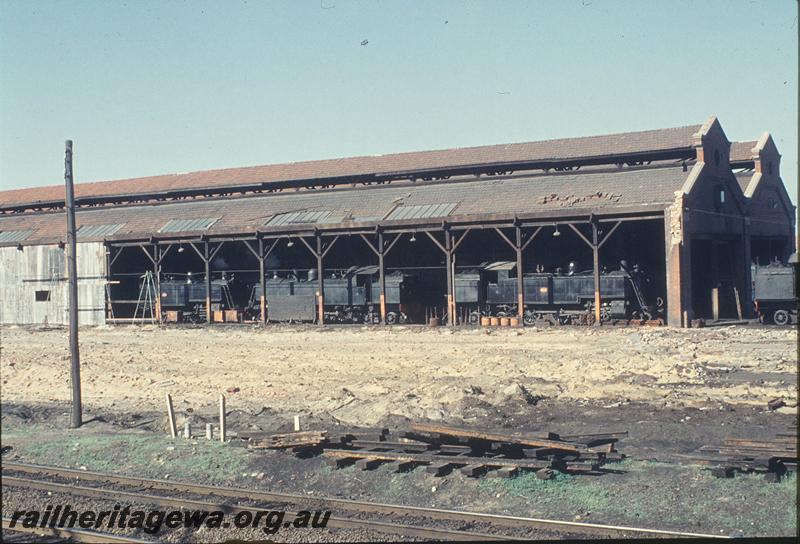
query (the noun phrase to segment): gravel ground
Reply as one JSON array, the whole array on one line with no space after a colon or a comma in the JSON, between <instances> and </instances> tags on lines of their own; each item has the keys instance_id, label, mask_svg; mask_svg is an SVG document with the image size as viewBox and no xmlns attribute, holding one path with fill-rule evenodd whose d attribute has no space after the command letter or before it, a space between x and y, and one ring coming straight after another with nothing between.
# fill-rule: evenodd
<instances>
[{"instance_id":1,"label":"gravel ground","mask_svg":"<svg viewBox=\"0 0 800 544\"><path fill-rule=\"evenodd\" d=\"M2 446L12 448L3 459L198 482L437 507L700 532L770 536L796 533L796 478L768 486L759 475L717 481L701 468L676 463L702 445L721 445L726 437L764 439L797 426L796 330L753 326L682 330L662 328L572 328L487 331L414 328L266 328L231 327L155 329L124 327L81 331L86 424L78 430L68 430L66 335L63 330L0 328ZM421 470L396 475L384 467L364 472L353 469L331 470L318 457L299 459L281 452L256 453L203 440L173 441L166 437L163 398L168 391L174 396L179 427L188 419L200 435L206 422L216 422L218 393L227 394L229 432L290 430L294 414L300 414L303 429L334 430L337 425L387 426L396 430L415 420L505 431L551 431L561 433L629 431L618 448L636 460L619 465L620 471L597 477L566 477L545 483L526 476L505 482L466 478L458 473L435 479ZM788 406L769 411L766 401L780 397Z\"/></svg>"},{"instance_id":2,"label":"gravel ground","mask_svg":"<svg viewBox=\"0 0 800 544\"><path fill-rule=\"evenodd\" d=\"M228 407L253 413L268 410L334 418L347 424L370 426L392 417L435 420L481 417L476 411L548 400L572 403L592 402L605 404L639 402L659 407L716 407L722 405L765 406L768 400L782 396L788 406L779 410L796 414L797 392L796 330L789 328L746 326L701 329L561 327L549 329L460 329L413 327L372 328L366 327L203 327L127 327L88 328L81 331L83 396L86 406L132 412L162 411L165 393L171 393L177 405L213 410L219 394L228 392ZM2 403L49 403L69 401L68 345L65 330L0 327Z\"/></svg>"},{"instance_id":3,"label":"gravel ground","mask_svg":"<svg viewBox=\"0 0 800 544\"><path fill-rule=\"evenodd\" d=\"M320 542L371 542L414 541L418 539L400 538L375 531L360 529L306 529L282 528L274 534L267 534L260 528L233 529L202 527L196 530L183 528L175 529L164 528L160 531L152 534L140 529L122 529L105 526L97 530L160 542L179 543L187 542L210 543L230 540L251 541L255 540L292 543L297 542L311 543ZM11 516L15 511L42 510L49 505L55 508L59 505L82 511L112 511L118 504L122 509L130 505L131 511L142 510L146 512L155 510L170 511L167 507L149 505L145 503L129 503L90 498L3 486L2 516ZM230 522L231 517L225 517L226 521Z\"/></svg>"}]
</instances>

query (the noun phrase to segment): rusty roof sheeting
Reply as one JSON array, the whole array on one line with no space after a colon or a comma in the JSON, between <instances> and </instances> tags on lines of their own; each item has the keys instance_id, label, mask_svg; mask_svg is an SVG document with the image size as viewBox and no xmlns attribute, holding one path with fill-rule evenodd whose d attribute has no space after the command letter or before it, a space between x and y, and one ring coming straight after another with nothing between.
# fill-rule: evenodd
<instances>
[{"instance_id":1,"label":"rusty roof sheeting","mask_svg":"<svg viewBox=\"0 0 800 544\"><path fill-rule=\"evenodd\" d=\"M508 163L592 158L613 155L634 154L679 149L692 149L693 135L701 129L702 124L681 127L584 137L496 145L310 161L163 175L120 180L79 183L75 185L75 198L154 193L192 189L215 188L281 181L295 181L367 175L385 175L397 173ZM0 205L5 206L63 200L65 190L63 185L0 191Z\"/></svg>"},{"instance_id":2,"label":"rusty roof sheeting","mask_svg":"<svg viewBox=\"0 0 800 544\"><path fill-rule=\"evenodd\" d=\"M682 187L688 174L679 167L651 167L645 168L527 176L442 182L419 182L413 185L383 185L335 190L274 194L222 199L213 199L115 207L81 208L76 213L78 226L125 222L125 226L109 239L140 239L157 234L157 227L178 215L185 220L219 218L204 234L254 233L275 215L311 209L348 210L352 221L368 221L384 224L392 222L386 218L400 201L405 206L426 206L459 203L456 210L448 219L455 222L459 217L495 214L516 214L545 213L555 210L610 210L634 206L668 204L674 200L674 192ZM63 211L0 216L0 231L26 229L35 230L35 235L26 243L51 243L65 238Z\"/></svg>"}]
</instances>

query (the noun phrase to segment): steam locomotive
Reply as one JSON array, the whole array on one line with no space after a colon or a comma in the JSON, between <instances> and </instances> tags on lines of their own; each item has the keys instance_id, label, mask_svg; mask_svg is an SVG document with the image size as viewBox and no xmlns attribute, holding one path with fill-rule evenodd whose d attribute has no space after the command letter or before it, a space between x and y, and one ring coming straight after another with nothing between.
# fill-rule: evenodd
<instances>
[{"instance_id":1,"label":"steam locomotive","mask_svg":"<svg viewBox=\"0 0 800 544\"><path fill-rule=\"evenodd\" d=\"M753 295L756 314L762 323L773 323L777 325L783 325L796 324L798 312L797 285L798 278L797 273L798 262L797 253L793 253L786 264L775 261L765 266L754 266L752 271L753 287Z\"/></svg>"},{"instance_id":2,"label":"steam locomotive","mask_svg":"<svg viewBox=\"0 0 800 544\"><path fill-rule=\"evenodd\" d=\"M204 281L196 281L191 272L186 275L186 279L182 281L174 276L168 276L159 283L162 314L167 315L166 312L173 311L178 312L179 320L189 322L199 322L205 320L206 312L206 286ZM235 308L230 288L234 278L223 272L220 278L211 280L210 301L212 311Z\"/></svg>"},{"instance_id":3,"label":"steam locomotive","mask_svg":"<svg viewBox=\"0 0 800 544\"><path fill-rule=\"evenodd\" d=\"M540 268L536 273L523 273L524 298L523 323L530 326L542 320L555 324L591 324L594 320L594 279L592 271L577 271L577 266L573 261L566 272L559 268L555 273L546 273ZM477 324L482 316L516 316L518 303L517 282L515 271L516 263L503 261L487 264L455 275L455 285L457 310L471 324ZM650 281L637 265L630 269L625 261L621 261L619 270L612 271L602 270L600 277L600 289L602 294L600 314L602 321L617 319L656 319L663 310L663 301L659 298L655 307L647 304L642 286Z\"/></svg>"},{"instance_id":4,"label":"steam locomotive","mask_svg":"<svg viewBox=\"0 0 800 544\"><path fill-rule=\"evenodd\" d=\"M352 267L344 271L331 273L330 277L324 278L323 297L324 301L323 314L326 323L379 323L380 286L377 266ZM272 322L314 322L317 318L317 296L318 289L317 270L309 269L304 279L295 272L280 277L277 272L265 280L265 293L268 320ZM396 271L385 276L385 302L387 310L386 318L387 324L404 323L408 322L407 308L414 301L416 280L414 275ZM248 314L253 317L258 315L262 290L260 284L256 284L252 290L248 305Z\"/></svg>"}]
</instances>

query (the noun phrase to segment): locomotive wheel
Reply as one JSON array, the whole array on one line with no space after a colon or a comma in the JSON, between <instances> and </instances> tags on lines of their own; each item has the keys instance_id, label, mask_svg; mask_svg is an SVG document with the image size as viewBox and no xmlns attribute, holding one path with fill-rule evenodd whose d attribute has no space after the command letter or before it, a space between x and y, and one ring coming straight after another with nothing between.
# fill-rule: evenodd
<instances>
[{"instance_id":1,"label":"locomotive wheel","mask_svg":"<svg viewBox=\"0 0 800 544\"><path fill-rule=\"evenodd\" d=\"M381 319L379 314L372 314L371 317L371 322L376 325L381 323Z\"/></svg>"},{"instance_id":2,"label":"locomotive wheel","mask_svg":"<svg viewBox=\"0 0 800 544\"><path fill-rule=\"evenodd\" d=\"M534 325L535 319L534 315L530 313L526 312L523 316L523 324L529 326L530 326Z\"/></svg>"},{"instance_id":3,"label":"locomotive wheel","mask_svg":"<svg viewBox=\"0 0 800 544\"><path fill-rule=\"evenodd\" d=\"M397 313L393 312L389 312L386 316L386 322L388 325L392 325L397 323L398 319L398 317Z\"/></svg>"},{"instance_id":4,"label":"locomotive wheel","mask_svg":"<svg viewBox=\"0 0 800 544\"><path fill-rule=\"evenodd\" d=\"M468 323L471 325L477 325L480 321L480 313L476 311L474 311L469 314L468 319Z\"/></svg>"},{"instance_id":5,"label":"locomotive wheel","mask_svg":"<svg viewBox=\"0 0 800 544\"><path fill-rule=\"evenodd\" d=\"M408 321L408 317L405 313L401 312L399 316L399 323L402 324L406 324Z\"/></svg>"},{"instance_id":6,"label":"locomotive wheel","mask_svg":"<svg viewBox=\"0 0 800 544\"><path fill-rule=\"evenodd\" d=\"M776 310L773 314L772 319L775 324L780 326L787 325L790 321L789 312L785 310Z\"/></svg>"}]
</instances>

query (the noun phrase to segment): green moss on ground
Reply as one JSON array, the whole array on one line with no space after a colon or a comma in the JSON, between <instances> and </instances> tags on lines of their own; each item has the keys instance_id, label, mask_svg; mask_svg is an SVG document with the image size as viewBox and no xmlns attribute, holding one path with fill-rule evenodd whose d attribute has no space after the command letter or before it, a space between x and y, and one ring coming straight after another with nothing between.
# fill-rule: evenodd
<instances>
[{"instance_id":1,"label":"green moss on ground","mask_svg":"<svg viewBox=\"0 0 800 544\"><path fill-rule=\"evenodd\" d=\"M157 435L143 435L122 434L117 436L73 433L69 436L55 435L44 440L17 442L14 451L24 462L47 465L66 466L73 468L83 467L90 471L111 472L156 478L162 478L168 475L181 479L196 480L200 482L222 483L247 470L248 462L245 451L241 448L233 448L217 442L203 440L197 441L175 440Z\"/></svg>"},{"instance_id":2,"label":"green moss on ground","mask_svg":"<svg viewBox=\"0 0 800 544\"><path fill-rule=\"evenodd\" d=\"M695 527L697 532L720 532L725 534L762 535L793 535L797 526L796 499L797 478L792 475L777 483L767 483L760 474L739 475L731 479L718 479L699 467L630 461L613 467L623 469L628 473L618 480L612 475L598 477L559 475L553 480L539 480L530 472L508 480L484 479L478 482L478 487L493 493L507 494L517 500L522 499L530 514L553 516L553 512L577 514L584 520L660 529ZM659 481L669 480L670 485L654 485L648 475L659 472Z\"/></svg>"}]
</instances>

